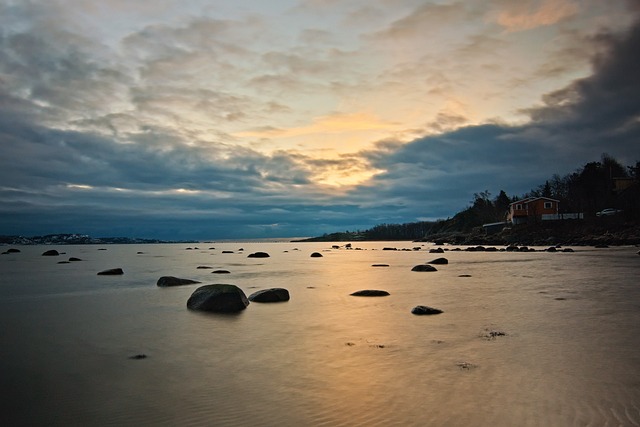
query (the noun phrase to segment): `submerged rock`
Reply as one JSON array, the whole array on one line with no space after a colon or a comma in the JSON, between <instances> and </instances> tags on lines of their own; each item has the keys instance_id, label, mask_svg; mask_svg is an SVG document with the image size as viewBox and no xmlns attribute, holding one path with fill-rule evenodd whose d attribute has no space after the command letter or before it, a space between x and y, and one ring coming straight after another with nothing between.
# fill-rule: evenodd
<instances>
[{"instance_id":1,"label":"submerged rock","mask_svg":"<svg viewBox=\"0 0 640 427\"><path fill-rule=\"evenodd\" d=\"M238 312L245 309L250 303L243 291L235 285L229 284L214 284L202 286L195 290L187 301L187 308L194 310L229 313L232 312Z\"/></svg>"},{"instance_id":2,"label":"submerged rock","mask_svg":"<svg viewBox=\"0 0 640 427\"><path fill-rule=\"evenodd\" d=\"M168 287L185 285L201 283L201 282L189 279L178 278L173 276L161 276L157 282L157 286L162 287Z\"/></svg>"},{"instance_id":3,"label":"submerged rock","mask_svg":"<svg viewBox=\"0 0 640 427\"><path fill-rule=\"evenodd\" d=\"M282 302L290 300L290 296L288 290L283 288L271 288L258 291L250 295L248 299L253 302L261 302L265 303L270 302Z\"/></svg>"},{"instance_id":4,"label":"submerged rock","mask_svg":"<svg viewBox=\"0 0 640 427\"><path fill-rule=\"evenodd\" d=\"M372 267L389 267L389 264L373 264Z\"/></svg>"},{"instance_id":5,"label":"submerged rock","mask_svg":"<svg viewBox=\"0 0 640 427\"><path fill-rule=\"evenodd\" d=\"M390 295L389 292L382 290L359 290L361 291L357 291L350 294L352 296L360 296L373 297L386 296Z\"/></svg>"},{"instance_id":6,"label":"submerged rock","mask_svg":"<svg viewBox=\"0 0 640 427\"><path fill-rule=\"evenodd\" d=\"M437 258L427 263L428 264L444 265L448 264L448 259L444 258Z\"/></svg>"},{"instance_id":7,"label":"submerged rock","mask_svg":"<svg viewBox=\"0 0 640 427\"><path fill-rule=\"evenodd\" d=\"M59 254L60 253L56 250L48 250L43 253L42 252L42 256L58 256Z\"/></svg>"},{"instance_id":8,"label":"submerged rock","mask_svg":"<svg viewBox=\"0 0 640 427\"><path fill-rule=\"evenodd\" d=\"M145 354L135 354L137 355L130 356L129 359L136 360L146 359L148 356Z\"/></svg>"},{"instance_id":9,"label":"submerged rock","mask_svg":"<svg viewBox=\"0 0 640 427\"><path fill-rule=\"evenodd\" d=\"M420 264L422 265L417 265L413 267L411 271L424 272L429 272L436 271L438 270L434 267L428 264Z\"/></svg>"},{"instance_id":10,"label":"submerged rock","mask_svg":"<svg viewBox=\"0 0 640 427\"><path fill-rule=\"evenodd\" d=\"M112 268L114 269L110 269L102 271L97 273L97 275L120 275L124 274L124 271L120 268Z\"/></svg>"},{"instance_id":11,"label":"submerged rock","mask_svg":"<svg viewBox=\"0 0 640 427\"><path fill-rule=\"evenodd\" d=\"M249 258L267 258L271 256L268 253L264 252L254 252L256 253L252 253L247 256Z\"/></svg>"},{"instance_id":12,"label":"submerged rock","mask_svg":"<svg viewBox=\"0 0 640 427\"><path fill-rule=\"evenodd\" d=\"M421 305L414 307L411 311L412 314L417 315L432 315L439 314L443 312L442 310L430 307L428 306Z\"/></svg>"}]
</instances>

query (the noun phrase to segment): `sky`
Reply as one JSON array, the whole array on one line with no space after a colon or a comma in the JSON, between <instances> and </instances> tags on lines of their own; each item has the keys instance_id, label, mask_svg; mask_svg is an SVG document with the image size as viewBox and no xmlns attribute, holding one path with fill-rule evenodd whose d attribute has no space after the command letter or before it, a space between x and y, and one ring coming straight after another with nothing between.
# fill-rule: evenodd
<instances>
[{"instance_id":1,"label":"sky","mask_svg":"<svg viewBox=\"0 0 640 427\"><path fill-rule=\"evenodd\" d=\"M61 233L172 239L232 239L312 236L339 231L366 229L378 224L444 219L469 206L475 192L521 196L555 174L564 175L607 153L626 166L640 159L640 0L283 0L153 0L0 0L0 234L26 236Z\"/></svg>"}]
</instances>

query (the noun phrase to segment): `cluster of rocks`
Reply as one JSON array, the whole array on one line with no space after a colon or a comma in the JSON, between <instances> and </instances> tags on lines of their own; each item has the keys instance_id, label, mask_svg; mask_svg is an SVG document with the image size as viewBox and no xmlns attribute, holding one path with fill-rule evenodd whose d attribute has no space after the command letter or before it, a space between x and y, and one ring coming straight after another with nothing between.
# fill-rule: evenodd
<instances>
[{"instance_id":1,"label":"cluster of rocks","mask_svg":"<svg viewBox=\"0 0 640 427\"><path fill-rule=\"evenodd\" d=\"M289 301L290 297L288 290L281 288L274 288L261 290L254 293L247 297L243 291L238 286L231 284L212 284L202 286L196 289L189 298L187 302L187 308L194 310L222 313L232 313L242 311L252 302L268 303Z\"/></svg>"},{"instance_id":2,"label":"cluster of rocks","mask_svg":"<svg viewBox=\"0 0 640 427\"><path fill-rule=\"evenodd\" d=\"M232 313L244 310L252 302L269 303L290 301L290 296L288 290L284 288L273 288L260 290L251 294L247 297L243 290L234 284L211 284L198 287L191 295L187 302L187 307L192 310L204 311L220 313ZM171 276L161 276L155 284L159 287L170 287L197 284L201 283L199 281ZM381 297L390 295L388 291L375 289L365 289L351 293L350 296L363 297ZM430 264L438 264L443 265L448 264L447 258L437 258L429 262L415 267L411 271L438 271ZM442 310L424 305L420 305L413 308L411 312L416 315L428 315L441 314ZM251 256L260 258L269 257L267 253L257 253L265 255ZM316 252L310 256L315 257L323 255ZM388 264L374 264L374 266L384 266L388 268ZM206 266L199 266L198 269L211 268Z\"/></svg>"}]
</instances>

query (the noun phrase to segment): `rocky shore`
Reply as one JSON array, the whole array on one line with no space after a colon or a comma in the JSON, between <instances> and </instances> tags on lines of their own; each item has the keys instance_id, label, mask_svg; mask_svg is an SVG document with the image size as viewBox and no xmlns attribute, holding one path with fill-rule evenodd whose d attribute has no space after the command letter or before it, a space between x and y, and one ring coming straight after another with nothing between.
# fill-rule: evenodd
<instances>
[{"instance_id":1,"label":"rocky shore","mask_svg":"<svg viewBox=\"0 0 640 427\"><path fill-rule=\"evenodd\" d=\"M590 246L607 245L611 246L628 245L640 245L640 226L636 225L629 226L619 225L614 227L588 226L581 224L539 225L508 227L502 231L494 234L488 234L481 228L475 229L468 233L456 232L449 232L430 235L418 241L444 243L459 245L518 245L539 246L548 245L581 246Z\"/></svg>"}]
</instances>

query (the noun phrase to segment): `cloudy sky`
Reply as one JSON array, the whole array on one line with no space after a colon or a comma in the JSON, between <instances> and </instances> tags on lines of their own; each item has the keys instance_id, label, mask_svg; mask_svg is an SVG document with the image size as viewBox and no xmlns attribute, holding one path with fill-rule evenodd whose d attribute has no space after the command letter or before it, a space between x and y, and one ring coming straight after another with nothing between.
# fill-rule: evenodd
<instances>
[{"instance_id":1,"label":"cloudy sky","mask_svg":"<svg viewBox=\"0 0 640 427\"><path fill-rule=\"evenodd\" d=\"M628 166L640 159L640 3L636 0L240 0L0 0L0 234L30 235L73 232L102 236L127 236L190 239L256 238L318 235L327 232L370 228L374 225L446 218L465 208L478 191L522 195L556 173L564 175L607 153Z\"/></svg>"}]
</instances>

